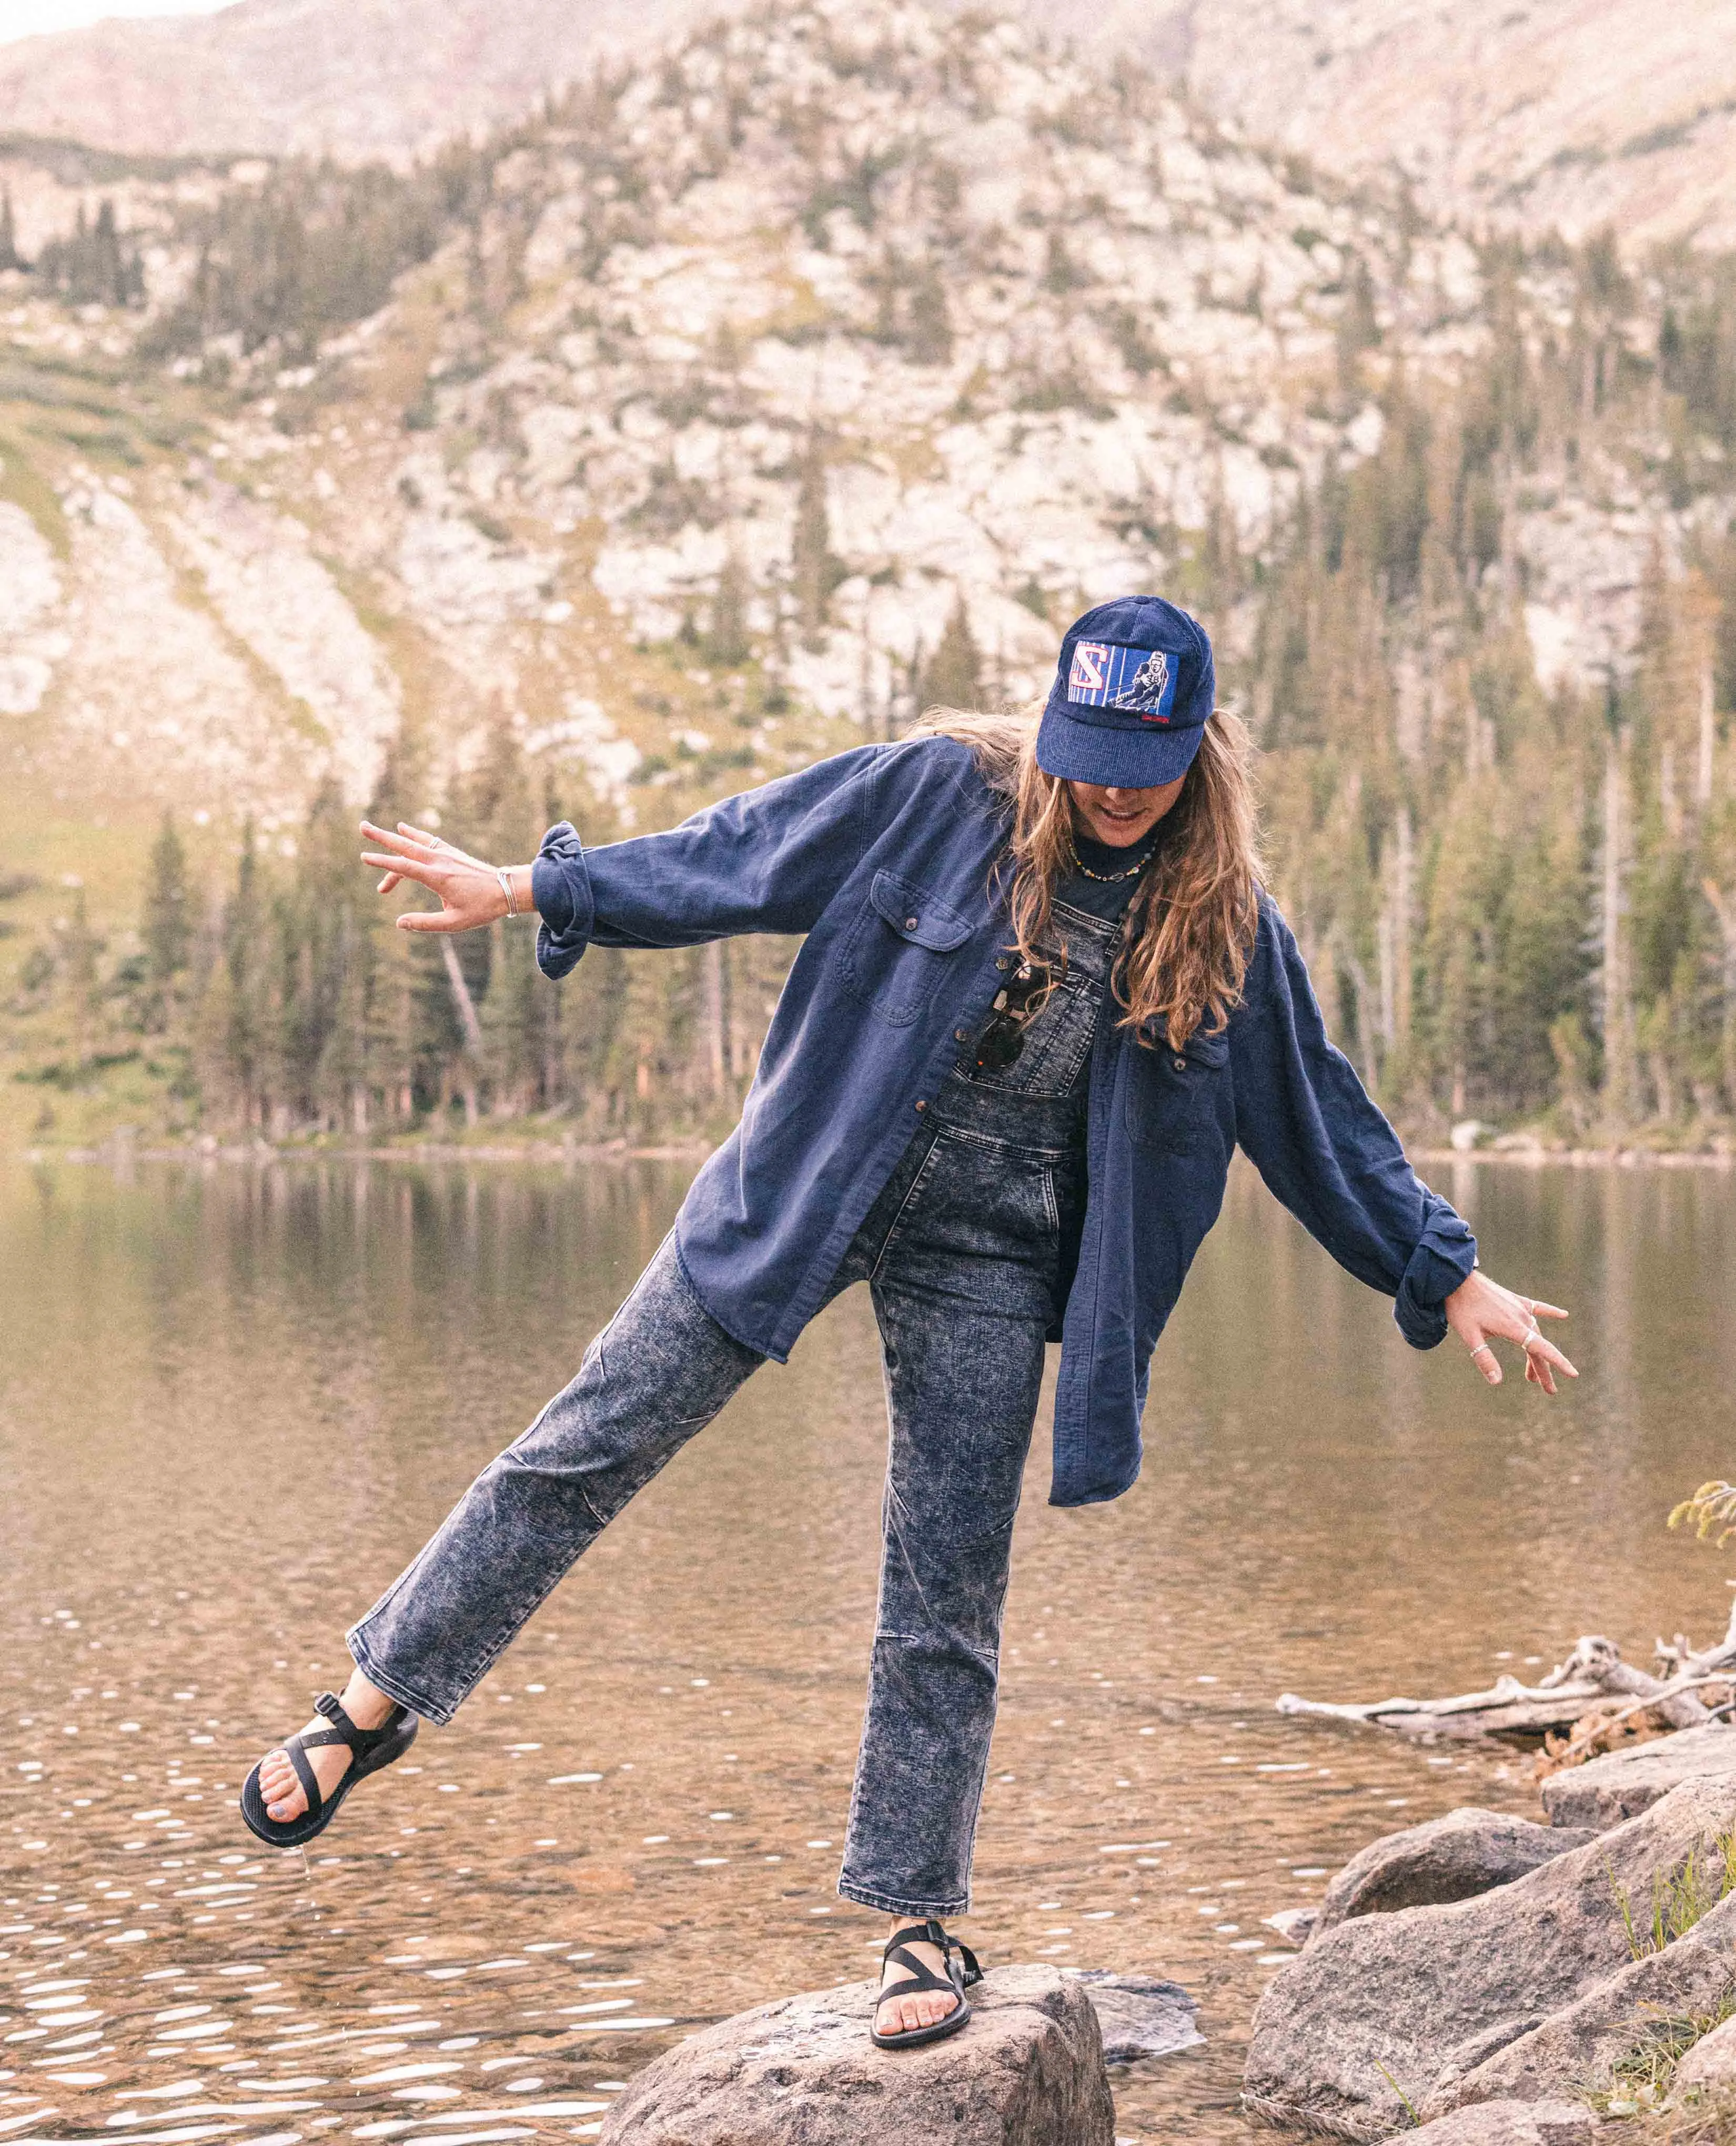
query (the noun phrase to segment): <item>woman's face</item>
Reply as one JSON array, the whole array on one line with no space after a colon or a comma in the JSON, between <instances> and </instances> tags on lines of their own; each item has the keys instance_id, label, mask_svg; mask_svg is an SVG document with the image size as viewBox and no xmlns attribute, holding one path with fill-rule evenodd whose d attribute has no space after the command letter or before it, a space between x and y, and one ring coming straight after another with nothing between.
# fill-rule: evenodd
<instances>
[{"instance_id":1,"label":"woman's face","mask_svg":"<svg viewBox=\"0 0 1736 2146\"><path fill-rule=\"evenodd\" d=\"M1173 807L1186 778L1185 775L1170 783L1150 788L1122 788L1070 781L1068 785L1078 824L1090 838L1111 847L1124 847L1137 842Z\"/></svg>"}]
</instances>

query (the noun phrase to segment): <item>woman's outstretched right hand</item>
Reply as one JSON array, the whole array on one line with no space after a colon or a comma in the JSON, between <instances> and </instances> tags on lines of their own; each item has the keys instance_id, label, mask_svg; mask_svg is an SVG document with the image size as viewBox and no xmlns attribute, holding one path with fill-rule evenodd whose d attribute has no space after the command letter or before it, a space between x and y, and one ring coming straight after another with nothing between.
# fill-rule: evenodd
<instances>
[{"instance_id":1,"label":"woman's outstretched right hand","mask_svg":"<svg viewBox=\"0 0 1736 2146\"><path fill-rule=\"evenodd\" d=\"M407 878L428 888L441 902L439 911L407 911L395 920L404 931L456 933L487 925L511 913L501 868L464 851L432 832L401 821L395 833L364 821L362 831L381 847L362 852L363 863L384 871L377 891L388 894ZM530 866L504 867L513 881L515 904L521 913L531 911Z\"/></svg>"}]
</instances>

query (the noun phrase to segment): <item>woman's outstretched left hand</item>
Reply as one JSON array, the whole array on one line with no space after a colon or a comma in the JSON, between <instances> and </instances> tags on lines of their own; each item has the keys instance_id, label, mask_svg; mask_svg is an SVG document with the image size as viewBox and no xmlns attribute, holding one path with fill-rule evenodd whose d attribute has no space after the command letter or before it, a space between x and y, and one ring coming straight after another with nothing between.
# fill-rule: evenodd
<instances>
[{"instance_id":1,"label":"woman's outstretched left hand","mask_svg":"<svg viewBox=\"0 0 1736 2146\"><path fill-rule=\"evenodd\" d=\"M1479 1268L1446 1298L1444 1309L1453 1332L1466 1344L1473 1360L1490 1386L1502 1384L1504 1374L1491 1343L1496 1337L1514 1342L1524 1350L1526 1378L1551 1395L1556 1392L1555 1372L1577 1378L1577 1369L1540 1331L1537 1322L1543 1318L1559 1320L1569 1316L1565 1310L1516 1293L1492 1280Z\"/></svg>"}]
</instances>

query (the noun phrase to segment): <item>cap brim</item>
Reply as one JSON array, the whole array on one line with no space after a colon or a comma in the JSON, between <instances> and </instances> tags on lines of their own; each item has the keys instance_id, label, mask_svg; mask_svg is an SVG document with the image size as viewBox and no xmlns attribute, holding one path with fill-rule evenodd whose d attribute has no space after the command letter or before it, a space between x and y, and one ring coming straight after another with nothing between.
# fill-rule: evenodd
<instances>
[{"instance_id":1,"label":"cap brim","mask_svg":"<svg viewBox=\"0 0 1736 2146\"><path fill-rule=\"evenodd\" d=\"M1204 726L1190 725L1172 728L1116 726L1078 721L1053 705L1044 713L1035 749L1038 766L1053 777L1108 787L1137 789L1159 787L1185 776L1197 752Z\"/></svg>"}]
</instances>

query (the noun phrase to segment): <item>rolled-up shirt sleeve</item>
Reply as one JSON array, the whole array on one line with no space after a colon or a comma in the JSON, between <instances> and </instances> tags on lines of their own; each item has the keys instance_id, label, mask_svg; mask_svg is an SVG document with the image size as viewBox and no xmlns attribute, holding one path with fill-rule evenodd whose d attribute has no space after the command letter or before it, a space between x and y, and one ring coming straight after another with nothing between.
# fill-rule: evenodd
<instances>
[{"instance_id":1,"label":"rolled-up shirt sleeve","mask_svg":"<svg viewBox=\"0 0 1736 2146\"><path fill-rule=\"evenodd\" d=\"M557 980L571 971L591 943L618 947L681 947L755 931L798 936L811 929L863 853L876 813L896 806L900 767L907 784L920 765L909 741L853 749L706 808L674 828L586 851L570 822L560 822L546 833L532 869L532 895L541 919L536 958L545 974Z\"/></svg>"},{"instance_id":2,"label":"rolled-up shirt sleeve","mask_svg":"<svg viewBox=\"0 0 1736 2146\"><path fill-rule=\"evenodd\" d=\"M1476 1265L1476 1238L1455 1210L1415 1175L1392 1128L1346 1059L1331 1045L1300 951L1275 904L1265 899L1243 1004L1230 1023L1237 1137L1271 1190L1338 1261L1359 1279L1394 1299L1394 1319L1407 1341L1419 1349L1435 1346L1449 1331L1443 1304Z\"/></svg>"},{"instance_id":3,"label":"rolled-up shirt sleeve","mask_svg":"<svg viewBox=\"0 0 1736 2146\"><path fill-rule=\"evenodd\" d=\"M565 976L578 962L591 939L595 913L588 866L581 841L570 822L561 821L546 831L532 867L532 896L540 920L536 941L536 960L544 974L556 980Z\"/></svg>"}]
</instances>

